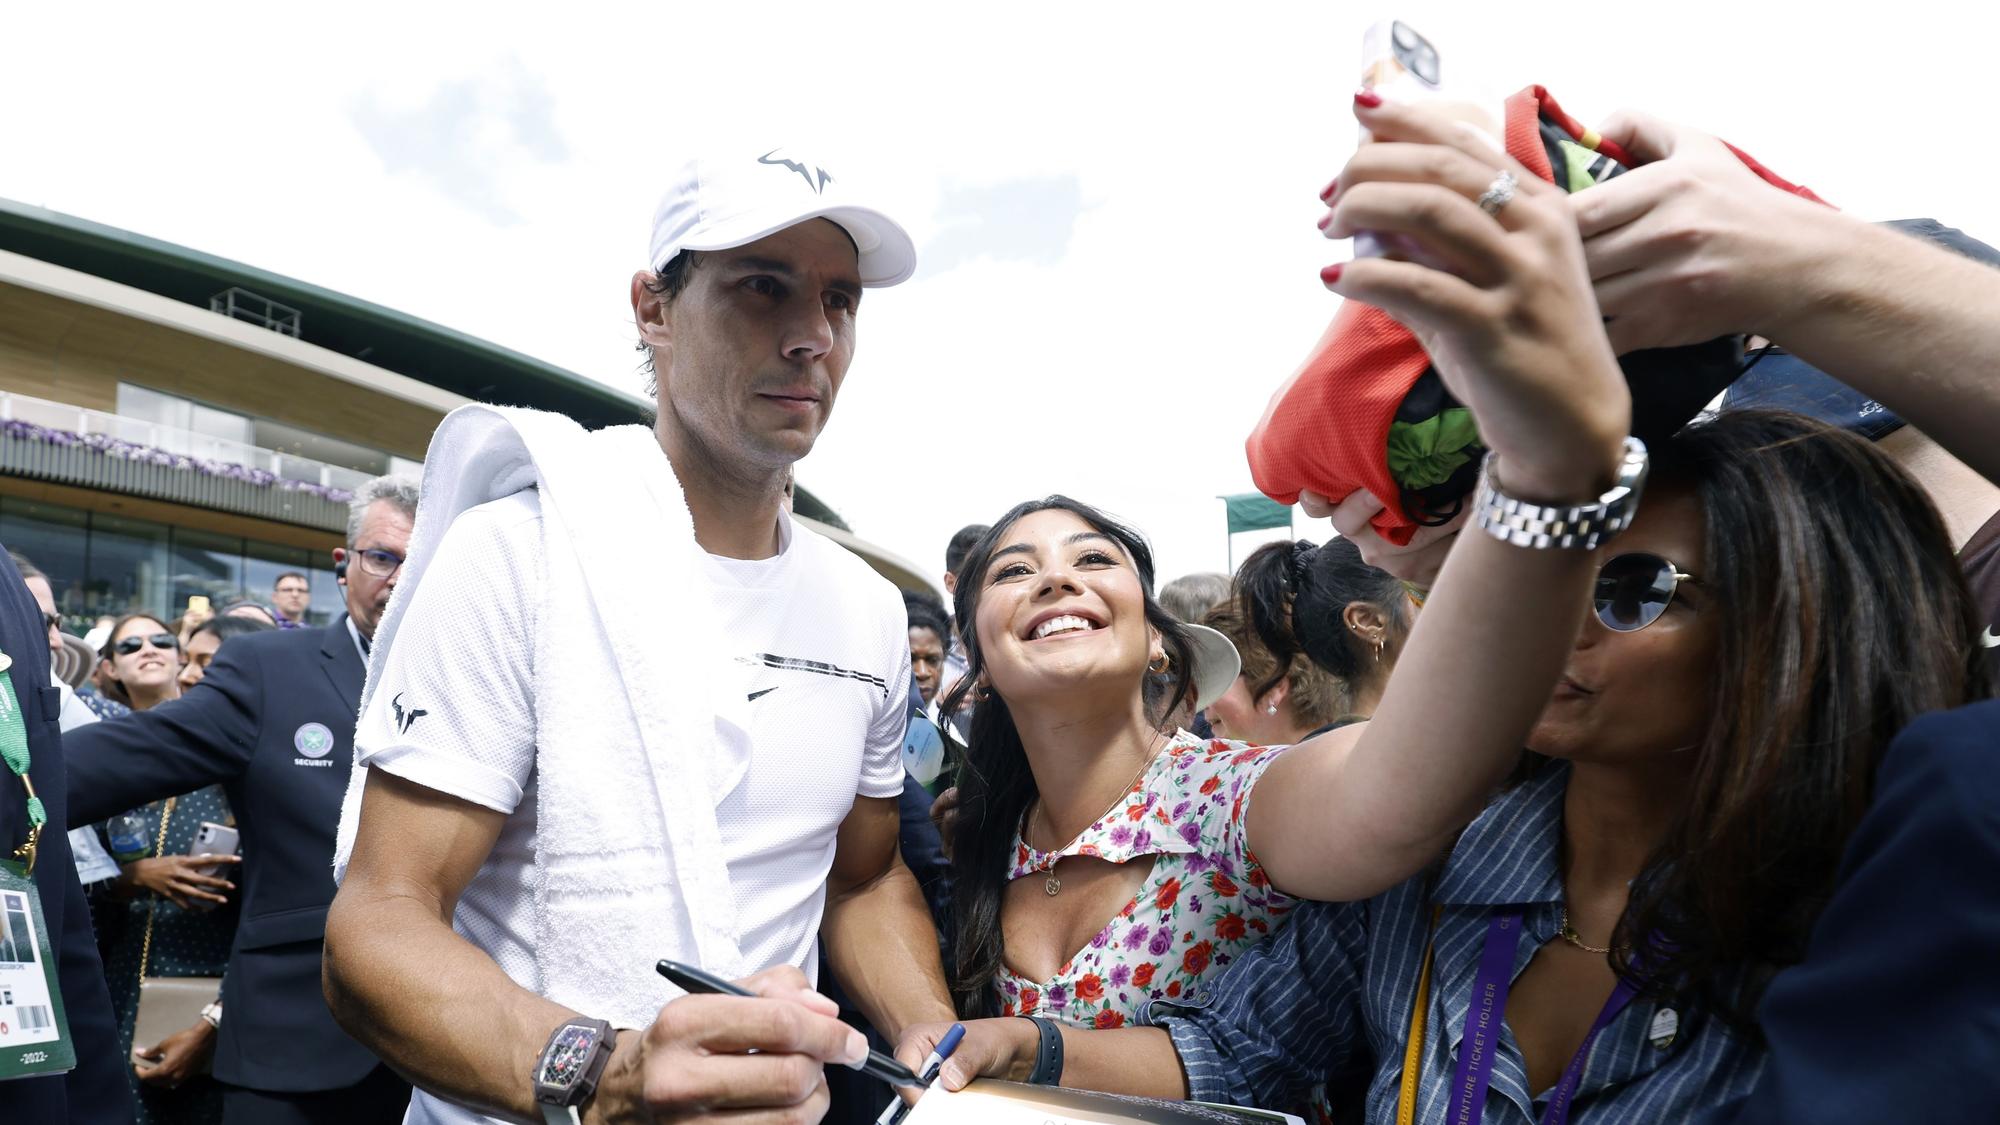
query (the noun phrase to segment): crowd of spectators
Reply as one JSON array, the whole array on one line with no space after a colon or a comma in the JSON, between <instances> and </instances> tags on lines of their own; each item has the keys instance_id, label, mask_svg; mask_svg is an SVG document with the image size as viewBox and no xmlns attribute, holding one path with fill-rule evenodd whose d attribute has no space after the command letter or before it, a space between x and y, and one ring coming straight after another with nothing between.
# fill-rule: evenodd
<instances>
[{"instance_id":1,"label":"crowd of spectators","mask_svg":"<svg viewBox=\"0 0 2000 1125\"><path fill-rule=\"evenodd\" d=\"M1407 327L1487 452L1460 507L1391 534L1398 497L1300 494L1340 535L1262 546L1235 571L1159 581L1145 533L1074 497L1030 498L949 539L940 587L902 595L790 515L791 463L810 449L847 362L859 292L909 276L915 249L879 211L828 207L799 163L757 160L755 188L702 166L664 204L632 304L662 409L657 427L585 435L567 420L476 406L449 418L432 448L430 502L398 477L360 487L335 565L347 612L324 629L306 626L307 578L280 574L267 600L127 613L66 638L48 575L10 557L0 630L14 672L2 719L23 720L24 852L47 817L39 886L80 1064L61 1096L22 1083L15 1105L138 1122L629 1120L773 1110L800 1120L870 1121L897 1092L856 1070L864 1040L915 1068L958 1025L944 1088L983 1078L1276 1109L1323 1121L1977 1120L2000 1053L1993 972L2000 668L2000 252L1933 221L1874 226L1770 185L1717 139L1637 115L1603 125L1637 167L1572 196L1438 115L1361 93L1353 111L1373 138L1325 190L1324 235L1394 234L1410 252L1328 266L1326 287ZM1730 338L1750 344L1744 369L1718 407L1641 443L1624 355ZM662 583L676 635L642 634L604 599L643 574ZM659 956L728 971L752 996L683 996L650 973ZM715 340L776 344L794 381L731 371ZM717 232L701 194L733 191L760 222ZM604 498L600 476L624 474L646 498L635 516Z\"/></svg>"}]
</instances>

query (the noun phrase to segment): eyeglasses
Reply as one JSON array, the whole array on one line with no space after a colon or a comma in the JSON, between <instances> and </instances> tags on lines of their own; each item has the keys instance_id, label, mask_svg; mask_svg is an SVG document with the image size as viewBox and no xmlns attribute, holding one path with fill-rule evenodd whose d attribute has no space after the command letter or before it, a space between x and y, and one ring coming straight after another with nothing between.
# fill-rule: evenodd
<instances>
[{"instance_id":1,"label":"eyeglasses","mask_svg":"<svg viewBox=\"0 0 2000 1125\"><path fill-rule=\"evenodd\" d=\"M60 631L61 619L59 615L44 612L43 616L46 628L50 631Z\"/></svg>"},{"instance_id":2,"label":"eyeglasses","mask_svg":"<svg viewBox=\"0 0 2000 1125\"><path fill-rule=\"evenodd\" d=\"M1659 619L1670 604L1681 581L1699 582L1693 576L1681 571L1671 562L1657 555L1645 553L1619 555L1607 561L1599 569L1593 593L1593 607L1598 621L1614 632L1628 633L1644 629Z\"/></svg>"},{"instance_id":3,"label":"eyeglasses","mask_svg":"<svg viewBox=\"0 0 2000 1125\"><path fill-rule=\"evenodd\" d=\"M174 635L165 632L148 636L136 636L128 637L116 643L113 650L117 655L128 656L139 652L148 643L154 648L167 651L177 651L178 643Z\"/></svg>"},{"instance_id":4,"label":"eyeglasses","mask_svg":"<svg viewBox=\"0 0 2000 1125\"><path fill-rule=\"evenodd\" d=\"M382 549L366 549L357 551L360 568L369 575L380 578L386 578L394 574L405 561L403 557Z\"/></svg>"}]
</instances>

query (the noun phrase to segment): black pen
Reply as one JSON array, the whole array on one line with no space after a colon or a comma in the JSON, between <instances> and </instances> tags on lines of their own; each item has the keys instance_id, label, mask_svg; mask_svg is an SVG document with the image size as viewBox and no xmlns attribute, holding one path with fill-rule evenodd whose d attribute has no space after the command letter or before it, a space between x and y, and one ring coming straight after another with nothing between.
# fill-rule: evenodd
<instances>
[{"instance_id":1,"label":"black pen","mask_svg":"<svg viewBox=\"0 0 2000 1125\"><path fill-rule=\"evenodd\" d=\"M756 994L695 967L662 958L656 965L657 971L670 982L690 993L704 993L751 997ZM867 1059L857 1069L893 1086L923 1087L917 1075L905 1065L886 1055L870 1050Z\"/></svg>"}]
</instances>

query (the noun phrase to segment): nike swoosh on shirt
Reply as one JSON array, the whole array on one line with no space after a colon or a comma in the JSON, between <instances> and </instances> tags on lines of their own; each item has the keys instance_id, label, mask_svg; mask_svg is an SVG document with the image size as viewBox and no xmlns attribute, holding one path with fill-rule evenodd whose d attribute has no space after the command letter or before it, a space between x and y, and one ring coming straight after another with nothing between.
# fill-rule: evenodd
<instances>
[{"instance_id":1,"label":"nike swoosh on shirt","mask_svg":"<svg viewBox=\"0 0 2000 1125\"><path fill-rule=\"evenodd\" d=\"M754 702L763 696L777 690L776 686L749 693L748 698L749 702Z\"/></svg>"}]
</instances>

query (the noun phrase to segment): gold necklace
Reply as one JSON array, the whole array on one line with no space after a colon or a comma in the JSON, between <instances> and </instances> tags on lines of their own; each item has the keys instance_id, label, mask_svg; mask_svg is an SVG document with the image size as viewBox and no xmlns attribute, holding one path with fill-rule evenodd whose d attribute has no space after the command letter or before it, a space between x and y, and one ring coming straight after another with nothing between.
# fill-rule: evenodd
<instances>
[{"instance_id":1,"label":"gold necklace","mask_svg":"<svg viewBox=\"0 0 2000 1125\"><path fill-rule=\"evenodd\" d=\"M1092 823L1100 821L1118 806L1158 756L1159 748L1153 747L1145 757L1138 771L1125 786L1120 789L1118 795L1099 817L1093 819ZM1055 865L1063 858L1062 853L1071 845L1081 838L1082 831L1075 837L1055 850L1056 860L1050 865L1044 886L1046 894L1051 897L1058 896L1062 887L1061 881L1055 872ZM1038 797L1032 820L1039 820L1053 836L1053 823L1048 820L1044 803ZM1155 741L1161 736L1155 735Z\"/></svg>"},{"instance_id":2,"label":"gold necklace","mask_svg":"<svg viewBox=\"0 0 2000 1125\"><path fill-rule=\"evenodd\" d=\"M1624 946L1600 948L1590 946L1584 943L1571 925L1567 913L1566 902L1561 908L1561 916L1559 936L1572 946L1593 954L1608 955L1615 949L1624 950Z\"/></svg>"}]
</instances>

